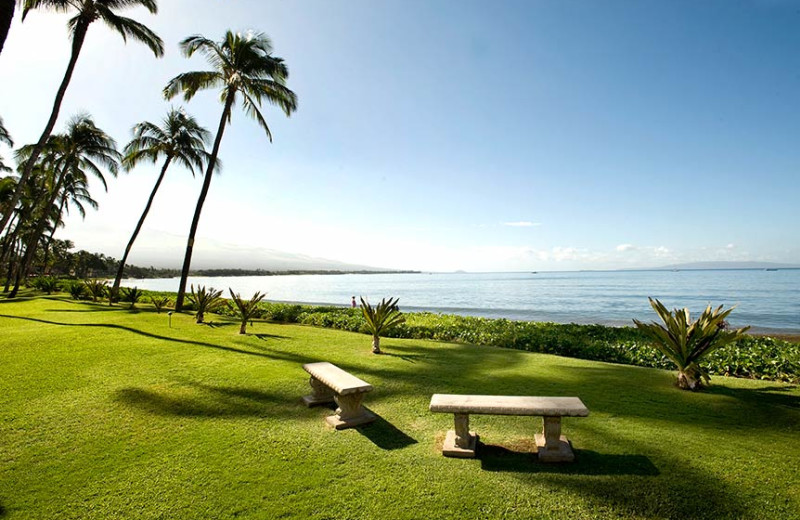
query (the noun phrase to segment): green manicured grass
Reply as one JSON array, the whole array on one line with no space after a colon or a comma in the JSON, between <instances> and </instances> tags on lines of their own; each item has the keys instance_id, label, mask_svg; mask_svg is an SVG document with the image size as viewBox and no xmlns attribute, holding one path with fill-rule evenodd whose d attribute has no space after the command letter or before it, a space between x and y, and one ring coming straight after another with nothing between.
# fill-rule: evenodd
<instances>
[{"instance_id":1,"label":"green manicured grass","mask_svg":"<svg viewBox=\"0 0 800 520\"><path fill-rule=\"evenodd\" d=\"M800 518L800 390L788 384L715 377L711 389L697 395L675 389L671 372L494 348L416 340L384 339L385 356L370 354L370 336L311 327L257 323L242 337L233 321L211 315L212 325L196 325L191 316L157 314L145 303L136 311L49 296L0 302L0 518L129 518L464 518ZM436 393L580 396L592 412L589 418L564 419L564 432L573 442L579 460L571 465L542 465L531 456L533 434L541 427L539 418L474 416L471 423L483 442L478 460L442 458L439 447L453 416L428 412L430 395ZM381 418L371 426L336 432L323 421L330 409L303 407L299 397L309 391L303 363L323 360L332 362L375 385L365 404Z\"/></svg>"}]
</instances>

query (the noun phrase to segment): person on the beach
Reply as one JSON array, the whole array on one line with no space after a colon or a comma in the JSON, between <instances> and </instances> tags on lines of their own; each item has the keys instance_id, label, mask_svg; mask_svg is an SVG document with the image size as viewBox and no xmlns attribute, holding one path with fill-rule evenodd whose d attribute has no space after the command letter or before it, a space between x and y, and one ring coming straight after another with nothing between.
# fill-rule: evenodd
<instances>
[{"instance_id":1,"label":"person on the beach","mask_svg":"<svg viewBox=\"0 0 800 520\"><path fill-rule=\"evenodd\" d=\"M352 296L351 301L351 307L356 309L357 305L355 296Z\"/></svg>"}]
</instances>

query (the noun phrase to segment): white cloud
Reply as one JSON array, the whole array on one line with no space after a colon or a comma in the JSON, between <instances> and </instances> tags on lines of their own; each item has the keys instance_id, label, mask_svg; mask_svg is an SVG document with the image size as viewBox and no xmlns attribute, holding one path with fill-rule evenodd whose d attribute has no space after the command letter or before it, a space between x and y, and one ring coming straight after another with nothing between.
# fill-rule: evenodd
<instances>
[{"instance_id":1,"label":"white cloud","mask_svg":"<svg viewBox=\"0 0 800 520\"><path fill-rule=\"evenodd\" d=\"M621 252L631 251L636 249L636 246L632 244L621 244L616 247L616 251Z\"/></svg>"},{"instance_id":2,"label":"white cloud","mask_svg":"<svg viewBox=\"0 0 800 520\"><path fill-rule=\"evenodd\" d=\"M532 227L539 226L542 224L540 223L528 221L517 221L515 222L504 222L503 224L504 226L515 227Z\"/></svg>"},{"instance_id":3,"label":"white cloud","mask_svg":"<svg viewBox=\"0 0 800 520\"><path fill-rule=\"evenodd\" d=\"M671 252L669 249L664 246L660 246L655 248L654 247L653 251L655 255L660 257L669 255Z\"/></svg>"},{"instance_id":4,"label":"white cloud","mask_svg":"<svg viewBox=\"0 0 800 520\"><path fill-rule=\"evenodd\" d=\"M730 243L725 246L727 248L725 249L731 250L735 248L736 246L734 245L736 244Z\"/></svg>"}]
</instances>

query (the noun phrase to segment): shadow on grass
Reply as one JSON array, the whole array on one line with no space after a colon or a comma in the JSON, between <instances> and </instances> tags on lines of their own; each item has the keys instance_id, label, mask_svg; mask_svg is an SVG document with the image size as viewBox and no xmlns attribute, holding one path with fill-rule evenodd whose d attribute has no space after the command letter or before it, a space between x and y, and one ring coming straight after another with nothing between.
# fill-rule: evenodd
<instances>
[{"instance_id":1,"label":"shadow on grass","mask_svg":"<svg viewBox=\"0 0 800 520\"><path fill-rule=\"evenodd\" d=\"M236 325L238 325L238 323L228 322L220 322L211 321L207 322L204 322L200 325L204 325L212 329L214 329Z\"/></svg>"},{"instance_id":2,"label":"shadow on grass","mask_svg":"<svg viewBox=\"0 0 800 520\"><path fill-rule=\"evenodd\" d=\"M479 443L476 451L481 463L481 468L487 471L499 472L573 474L586 475L623 475L656 476L661 473L648 457L642 455L622 454L603 454L589 450L574 450L576 459L573 463L557 464L548 464L539 462L535 450L526 450L516 451L500 446Z\"/></svg>"},{"instance_id":3,"label":"shadow on grass","mask_svg":"<svg viewBox=\"0 0 800 520\"><path fill-rule=\"evenodd\" d=\"M708 394L729 396L744 401L752 403L768 403L772 405L783 406L791 408L800 409L800 396L787 393L796 389L797 385L787 385L783 386L772 386L761 388L752 389L738 388L732 388L720 386L709 386L703 390Z\"/></svg>"},{"instance_id":4,"label":"shadow on grass","mask_svg":"<svg viewBox=\"0 0 800 520\"><path fill-rule=\"evenodd\" d=\"M289 396L278 393L266 392L260 389L224 386L216 386L193 383L186 386L192 387L193 391L189 394L179 387L170 392L160 392L134 387L124 388L116 392L114 399L124 404L155 415L201 418L296 416L297 410L294 396Z\"/></svg>"},{"instance_id":5,"label":"shadow on grass","mask_svg":"<svg viewBox=\"0 0 800 520\"><path fill-rule=\"evenodd\" d=\"M46 312L65 313L81 313L104 312L113 312L126 311L130 309L115 307L103 306L99 306L91 308L83 309L45 309Z\"/></svg>"},{"instance_id":6,"label":"shadow on grass","mask_svg":"<svg viewBox=\"0 0 800 520\"><path fill-rule=\"evenodd\" d=\"M291 339L286 336L278 335L263 333L258 333L256 334L246 334L246 336L251 336L263 341L266 341L270 339L282 339L280 340Z\"/></svg>"},{"instance_id":7,"label":"shadow on grass","mask_svg":"<svg viewBox=\"0 0 800 520\"><path fill-rule=\"evenodd\" d=\"M0 517L5 517L7 513L7 511L3 505L1 503L0 506Z\"/></svg>"},{"instance_id":8,"label":"shadow on grass","mask_svg":"<svg viewBox=\"0 0 800 520\"><path fill-rule=\"evenodd\" d=\"M364 425L356 427L357 431L380 448L386 450L392 450L401 449L419 442L408 435L373 411L369 410L377 418L374 422Z\"/></svg>"},{"instance_id":9,"label":"shadow on grass","mask_svg":"<svg viewBox=\"0 0 800 520\"><path fill-rule=\"evenodd\" d=\"M155 339L179 343L216 349L229 352L292 362L303 364L320 360L306 356L285 352L280 352L260 347L258 352L233 347L198 341L181 339L150 333L130 327L120 325L112 324L74 323L65 323L35 318L20 316L13 316L0 314L0 318L5 318L22 320L54 325L74 327L104 328L125 331Z\"/></svg>"},{"instance_id":10,"label":"shadow on grass","mask_svg":"<svg viewBox=\"0 0 800 520\"><path fill-rule=\"evenodd\" d=\"M416 363L418 359L424 359L428 357L420 354L400 354L386 351L382 351L380 355L382 356L395 357L411 363Z\"/></svg>"}]
</instances>

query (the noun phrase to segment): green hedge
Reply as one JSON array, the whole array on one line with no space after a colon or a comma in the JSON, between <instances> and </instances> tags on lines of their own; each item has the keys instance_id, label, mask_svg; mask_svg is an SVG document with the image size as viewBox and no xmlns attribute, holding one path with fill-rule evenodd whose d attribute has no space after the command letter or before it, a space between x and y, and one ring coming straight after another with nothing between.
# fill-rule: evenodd
<instances>
[{"instance_id":1,"label":"green hedge","mask_svg":"<svg viewBox=\"0 0 800 520\"><path fill-rule=\"evenodd\" d=\"M388 337L437 340L507 348L601 361L674 370L672 363L657 350L649 345L646 337L633 327L621 327L517 321L427 313L406 313L406 322L389 332ZM767 337L749 337L711 353L703 364L712 374L800 383L800 344ZM284 323L294 323L366 333L365 323L359 309L335 307L321 307L276 303L264 303L259 318Z\"/></svg>"},{"instance_id":2,"label":"green hedge","mask_svg":"<svg viewBox=\"0 0 800 520\"><path fill-rule=\"evenodd\" d=\"M520 321L428 313L405 313L406 322L387 333L389 337L433 340L501 347L592 360L673 370L675 366L656 349L649 345L647 338L636 328ZM744 339L713 352L707 356L703 364L710 374L800 383L800 344L768 337L749 336ZM359 309L329 306L313 306L283 303L263 302L256 318L281 323L293 323L365 333L366 325ZM169 296L174 303L174 293L145 291L147 295ZM232 316L236 314L224 305L216 313Z\"/></svg>"}]
</instances>

